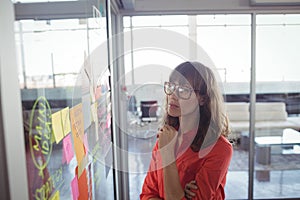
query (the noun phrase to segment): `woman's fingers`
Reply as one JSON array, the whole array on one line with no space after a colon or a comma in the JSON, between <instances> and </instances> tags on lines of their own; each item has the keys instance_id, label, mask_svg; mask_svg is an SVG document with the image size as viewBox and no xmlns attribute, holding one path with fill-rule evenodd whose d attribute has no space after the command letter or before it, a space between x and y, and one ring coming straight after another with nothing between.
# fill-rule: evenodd
<instances>
[{"instance_id":1,"label":"woman's fingers","mask_svg":"<svg viewBox=\"0 0 300 200\"><path fill-rule=\"evenodd\" d=\"M196 186L196 181L194 180L189 183L188 184L189 188L194 189L198 189L197 184Z\"/></svg>"},{"instance_id":2,"label":"woman's fingers","mask_svg":"<svg viewBox=\"0 0 300 200\"><path fill-rule=\"evenodd\" d=\"M187 183L185 188L189 190L192 189L198 189L197 184L196 186L196 181L192 181L188 183Z\"/></svg>"},{"instance_id":3,"label":"woman's fingers","mask_svg":"<svg viewBox=\"0 0 300 200\"><path fill-rule=\"evenodd\" d=\"M192 191L190 190L194 190L198 189L197 184L196 186L196 181L194 180L190 182L185 185L185 191L184 189L185 193L185 197L189 199L191 199L197 195Z\"/></svg>"},{"instance_id":4,"label":"woman's fingers","mask_svg":"<svg viewBox=\"0 0 300 200\"><path fill-rule=\"evenodd\" d=\"M194 198L186 193L185 196L187 199L191 199Z\"/></svg>"},{"instance_id":5,"label":"woman's fingers","mask_svg":"<svg viewBox=\"0 0 300 200\"><path fill-rule=\"evenodd\" d=\"M191 198L192 196L193 198L196 194L190 190L185 189L187 190L185 190L185 195Z\"/></svg>"}]
</instances>

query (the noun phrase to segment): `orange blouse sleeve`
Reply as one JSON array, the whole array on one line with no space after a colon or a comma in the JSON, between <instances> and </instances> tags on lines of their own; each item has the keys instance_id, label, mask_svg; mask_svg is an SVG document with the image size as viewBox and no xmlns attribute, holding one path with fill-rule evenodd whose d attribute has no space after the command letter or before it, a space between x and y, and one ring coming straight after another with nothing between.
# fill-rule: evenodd
<instances>
[{"instance_id":1,"label":"orange blouse sleeve","mask_svg":"<svg viewBox=\"0 0 300 200\"><path fill-rule=\"evenodd\" d=\"M152 154L152 159L151 159L149 168L143 184L142 191L140 195L140 199L143 200L147 200L150 198L160 198L159 193L158 175L157 162L157 157L158 143L156 143L153 149Z\"/></svg>"},{"instance_id":2,"label":"orange blouse sleeve","mask_svg":"<svg viewBox=\"0 0 300 200\"><path fill-rule=\"evenodd\" d=\"M229 142L221 142L216 144L212 151L209 154L205 160L204 164L201 168L196 175L196 182L198 189L193 191L197 194L195 199L216 200L221 200L225 199L225 194L224 189L226 181L226 176L228 169L232 156L233 151L232 146Z\"/></svg>"}]
</instances>

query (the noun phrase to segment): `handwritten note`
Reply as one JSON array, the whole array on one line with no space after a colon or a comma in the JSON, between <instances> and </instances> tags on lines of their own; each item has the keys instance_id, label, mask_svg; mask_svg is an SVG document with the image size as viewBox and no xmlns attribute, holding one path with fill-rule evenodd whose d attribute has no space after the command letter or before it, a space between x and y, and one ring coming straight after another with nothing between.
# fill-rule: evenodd
<instances>
[{"instance_id":1,"label":"handwritten note","mask_svg":"<svg viewBox=\"0 0 300 200\"><path fill-rule=\"evenodd\" d=\"M51 118L52 124L53 133L55 138L56 143L58 144L62 139L64 135L63 132L61 121L61 112L59 111L57 112L52 114Z\"/></svg>"},{"instance_id":2,"label":"handwritten note","mask_svg":"<svg viewBox=\"0 0 300 200\"><path fill-rule=\"evenodd\" d=\"M70 111L69 107L67 107L61 110L61 115L62 125L64 136L68 135L71 131L70 120L69 111Z\"/></svg>"},{"instance_id":3,"label":"handwritten note","mask_svg":"<svg viewBox=\"0 0 300 200\"><path fill-rule=\"evenodd\" d=\"M52 125L55 142L58 143L63 139L63 137L70 133L71 129L70 124L69 111L69 107L67 107L57 112L52 114L51 121L52 119Z\"/></svg>"},{"instance_id":4,"label":"handwritten note","mask_svg":"<svg viewBox=\"0 0 300 200\"><path fill-rule=\"evenodd\" d=\"M63 140L63 154L65 161L69 164L72 159L74 155L74 154L72 146L71 136L70 134L66 136Z\"/></svg>"},{"instance_id":5,"label":"handwritten note","mask_svg":"<svg viewBox=\"0 0 300 200\"><path fill-rule=\"evenodd\" d=\"M74 143L74 147L77 161L77 163L81 163L82 160L85 155L85 151L83 143L84 139L84 131L83 116L82 105L81 103L77 105L70 109L70 115L72 127L72 134Z\"/></svg>"}]
</instances>

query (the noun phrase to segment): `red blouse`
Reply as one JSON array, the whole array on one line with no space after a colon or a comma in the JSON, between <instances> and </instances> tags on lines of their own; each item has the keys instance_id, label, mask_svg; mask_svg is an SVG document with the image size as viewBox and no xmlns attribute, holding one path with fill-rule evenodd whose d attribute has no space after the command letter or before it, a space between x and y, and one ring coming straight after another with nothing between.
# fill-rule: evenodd
<instances>
[{"instance_id":1,"label":"red blouse","mask_svg":"<svg viewBox=\"0 0 300 200\"><path fill-rule=\"evenodd\" d=\"M214 200L225 199L224 187L226 182L226 176L233 152L232 145L224 136L220 136L216 143L198 152L193 152L191 148L187 148L181 155L177 156L176 165L177 165L180 181L182 188L190 181L195 180L198 187L198 189L193 191L196 195L195 199ZM164 199L164 187L163 170L160 163L160 156L158 152L158 144L157 141L152 152L152 157L149 169L145 178L140 197L141 200L145 200L151 198L159 198ZM190 135L189 132L183 135Z\"/></svg>"}]
</instances>

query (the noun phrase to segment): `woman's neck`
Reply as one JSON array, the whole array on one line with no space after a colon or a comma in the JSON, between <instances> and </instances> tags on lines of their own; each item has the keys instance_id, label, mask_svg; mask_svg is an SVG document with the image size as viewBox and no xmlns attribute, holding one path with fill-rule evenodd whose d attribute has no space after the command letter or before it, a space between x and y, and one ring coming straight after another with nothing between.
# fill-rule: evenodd
<instances>
[{"instance_id":1,"label":"woman's neck","mask_svg":"<svg viewBox=\"0 0 300 200\"><path fill-rule=\"evenodd\" d=\"M191 113L188 115L182 116L179 118L180 122L180 132L183 133L183 134L195 129L198 129L199 123L200 118L198 109L195 109L197 110L192 113Z\"/></svg>"}]
</instances>

